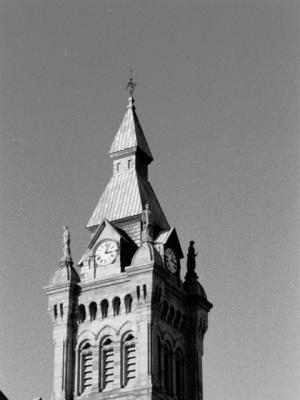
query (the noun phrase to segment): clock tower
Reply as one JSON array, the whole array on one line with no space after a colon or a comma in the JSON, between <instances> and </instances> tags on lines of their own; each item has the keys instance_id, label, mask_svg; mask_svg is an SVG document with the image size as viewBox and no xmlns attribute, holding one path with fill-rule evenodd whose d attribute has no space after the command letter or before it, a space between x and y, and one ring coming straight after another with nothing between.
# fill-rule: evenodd
<instances>
[{"instance_id":1,"label":"clock tower","mask_svg":"<svg viewBox=\"0 0 300 400\"><path fill-rule=\"evenodd\" d=\"M187 271L183 280L181 265L184 256L175 228L170 226L148 179L148 167L153 158L136 113L133 95L134 84L131 78L129 103L122 122L109 151L113 167L112 176L101 196L86 226L91 235L90 241L75 270L71 255L69 229L65 227L63 239L63 256L46 289L48 297L48 310L53 323L54 363L53 400L102 400L106 399L125 400L203 400L202 363L204 335L208 325L208 313L212 307L198 279L195 269L196 252L192 240L187 251Z\"/></svg>"}]
</instances>

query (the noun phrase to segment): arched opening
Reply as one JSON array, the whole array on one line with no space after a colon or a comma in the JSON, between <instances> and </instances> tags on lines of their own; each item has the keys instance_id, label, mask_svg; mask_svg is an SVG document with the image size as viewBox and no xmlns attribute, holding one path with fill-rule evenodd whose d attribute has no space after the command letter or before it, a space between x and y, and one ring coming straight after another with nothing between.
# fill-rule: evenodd
<instances>
[{"instance_id":1,"label":"arched opening","mask_svg":"<svg viewBox=\"0 0 300 400\"><path fill-rule=\"evenodd\" d=\"M178 329L179 327L179 326L181 319L181 312L178 310L176 313L173 326L174 326L175 329Z\"/></svg>"},{"instance_id":2,"label":"arched opening","mask_svg":"<svg viewBox=\"0 0 300 400\"><path fill-rule=\"evenodd\" d=\"M171 306L167 317L167 321L171 326L172 324L175 313L174 307L172 306Z\"/></svg>"},{"instance_id":3,"label":"arched opening","mask_svg":"<svg viewBox=\"0 0 300 400\"><path fill-rule=\"evenodd\" d=\"M132 303L132 299L133 300L131 295L129 294L127 294L124 298L125 310L126 314L131 312Z\"/></svg>"},{"instance_id":4,"label":"arched opening","mask_svg":"<svg viewBox=\"0 0 300 400\"><path fill-rule=\"evenodd\" d=\"M135 338L131 332L124 336L122 347L122 371L121 369L122 377L122 387L123 387L133 382L136 376L136 353L135 351L136 347Z\"/></svg>"},{"instance_id":5,"label":"arched opening","mask_svg":"<svg viewBox=\"0 0 300 400\"><path fill-rule=\"evenodd\" d=\"M114 379L114 353L113 342L110 337L106 337L102 342L100 346L100 389L101 391L105 389L108 390L112 388L112 384Z\"/></svg>"},{"instance_id":6,"label":"arched opening","mask_svg":"<svg viewBox=\"0 0 300 400\"><path fill-rule=\"evenodd\" d=\"M55 320L56 320L58 315L57 310L57 304L55 304L53 310Z\"/></svg>"},{"instance_id":7,"label":"arched opening","mask_svg":"<svg viewBox=\"0 0 300 400\"><path fill-rule=\"evenodd\" d=\"M165 301L162 308L160 317L161 317L162 320L165 321L168 313L169 307L167 302Z\"/></svg>"},{"instance_id":8,"label":"arched opening","mask_svg":"<svg viewBox=\"0 0 300 400\"><path fill-rule=\"evenodd\" d=\"M112 302L113 308L113 312L115 317L116 316L120 314L120 307L121 301L119 297L115 297Z\"/></svg>"},{"instance_id":9,"label":"arched opening","mask_svg":"<svg viewBox=\"0 0 300 400\"><path fill-rule=\"evenodd\" d=\"M91 344L87 341L82 347L80 351L80 366L79 370L80 376L80 394L84 393L89 391L92 385L93 360L92 348Z\"/></svg>"},{"instance_id":10,"label":"arched opening","mask_svg":"<svg viewBox=\"0 0 300 400\"><path fill-rule=\"evenodd\" d=\"M83 323L85 321L86 315L85 306L82 304L80 304L78 308L78 320L79 324Z\"/></svg>"},{"instance_id":11,"label":"arched opening","mask_svg":"<svg viewBox=\"0 0 300 400\"><path fill-rule=\"evenodd\" d=\"M109 304L107 299L103 299L105 300L102 300L100 304L101 312L102 319L106 318L108 315L108 310Z\"/></svg>"},{"instance_id":12,"label":"arched opening","mask_svg":"<svg viewBox=\"0 0 300 400\"><path fill-rule=\"evenodd\" d=\"M187 319L185 315L184 317L183 315L181 324L180 328L180 332L185 333L187 329Z\"/></svg>"},{"instance_id":13,"label":"arched opening","mask_svg":"<svg viewBox=\"0 0 300 400\"><path fill-rule=\"evenodd\" d=\"M97 311L97 304L95 302L91 302L89 305L90 320L93 321L96 319Z\"/></svg>"}]
</instances>

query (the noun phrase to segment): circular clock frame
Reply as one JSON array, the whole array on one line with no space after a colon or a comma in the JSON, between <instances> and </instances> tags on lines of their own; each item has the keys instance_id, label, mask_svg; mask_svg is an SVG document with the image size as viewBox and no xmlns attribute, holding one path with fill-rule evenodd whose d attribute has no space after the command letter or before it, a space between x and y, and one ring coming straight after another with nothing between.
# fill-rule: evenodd
<instances>
[{"instance_id":1,"label":"circular clock frame","mask_svg":"<svg viewBox=\"0 0 300 400\"><path fill-rule=\"evenodd\" d=\"M167 267L172 274L174 274L177 272L178 268L178 261L176 255L172 249L170 248L166 248L164 253L165 257L165 263Z\"/></svg>"},{"instance_id":2,"label":"circular clock frame","mask_svg":"<svg viewBox=\"0 0 300 400\"><path fill-rule=\"evenodd\" d=\"M99 266L104 266L112 264L116 261L117 256L119 252L119 246L118 242L112 239L104 239L99 242L99 243L95 249L94 254L95 261L98 267Z\"/></svg>"}]
</instances>

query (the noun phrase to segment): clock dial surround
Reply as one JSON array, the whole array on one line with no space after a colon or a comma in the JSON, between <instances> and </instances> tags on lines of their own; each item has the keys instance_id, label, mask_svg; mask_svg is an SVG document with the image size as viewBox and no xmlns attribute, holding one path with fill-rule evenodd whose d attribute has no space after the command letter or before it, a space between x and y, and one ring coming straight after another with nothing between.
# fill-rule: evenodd
<instances>
[{"instance_id":1,"label":"clock dial surround","mask_svg":"<svg viewBox=\"0 0 300 400\"><path fill-rule=\"evenodd\" d=\"M165 262L167 267L171 273L175 274L177 271L178 267L178 263L177 258L174 252L171 248L166 248L165 251Z\"/></svg>"},{"instance_id":2,"label":"clock dial surround","mask_svg":"<svg viewBox=\"0 0 300 400\"><path fill-rule=\"evenodd\" d=\"M97 265L102 266L108 265L114 263L117 257L119 250L119 246L117 242L113 240L109 239L105 239L100 242L95 251L95 261Z\"/></svg>"}]
</instances>

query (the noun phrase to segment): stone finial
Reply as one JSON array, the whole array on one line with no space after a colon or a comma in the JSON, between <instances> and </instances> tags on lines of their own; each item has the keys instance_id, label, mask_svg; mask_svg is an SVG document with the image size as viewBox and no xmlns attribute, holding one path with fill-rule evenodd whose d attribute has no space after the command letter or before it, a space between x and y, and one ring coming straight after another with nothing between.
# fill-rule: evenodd
<instances>
[{"instance_id":1,"label":"stone finial","mask_svg":"<svg viewBox=\"0 0 300 400\"><path fill-rule=\"evenodd\" d=\"M192 277L197 277L197 275L195 271L196 263L196 261L195 260L198 254L195 250L194 245L195 242L194 241L190 241L190 244L188 249L187 260L187 276Z\"/></svg>"},{"instance_id":2,"label":"stone finial","mask_svg":"<svg viewBox=\"0 0 300 400\"><path fill-rule=\"evenodd\" d=\"M142 242L153 242L152 222L151 217L151 212L149 209L149 205L147 202L145 205L145 208L142 213Z\"/></svg>"},{"instance_id":3,"label":"stone finial","mask_svg":"<svg viewBox=\"0 0 300 400\"><path fill-rule=\"evenodd\" d=\"M71 262L72 260L70 246L70 232L67 226L63 226L63 239L62 244L63 252L63 256L61 259L61 261L66 261Z\"/></svg>"}]
</instances>

